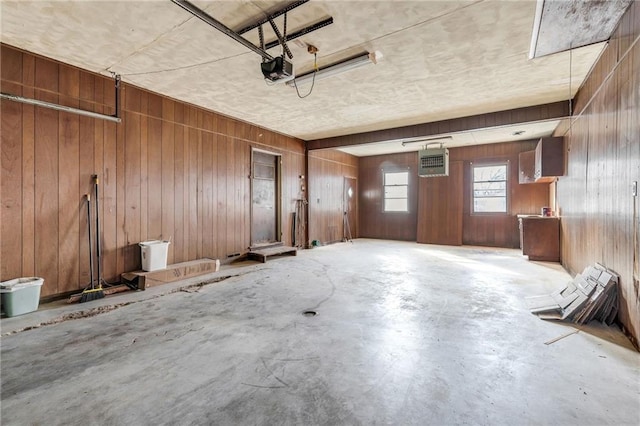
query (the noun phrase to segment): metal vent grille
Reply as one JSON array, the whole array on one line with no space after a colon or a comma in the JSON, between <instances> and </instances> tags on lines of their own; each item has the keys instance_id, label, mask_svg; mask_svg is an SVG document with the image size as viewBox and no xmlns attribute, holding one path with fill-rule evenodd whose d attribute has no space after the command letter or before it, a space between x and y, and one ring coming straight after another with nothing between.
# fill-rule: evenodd
<instances>
[{"instance_id":1,"label":"metal vent grille","mask_svg":"<svg viewBox=\"0 0 640 426\"><path fill-rule=\"evenodd\" d=\"M444 167L444 162L445 160L443 155L439 154L440 155L436 155L424 156L420 157L421 164L420 167L423 168L434 168L438 167L439 168Z\"/></svg>"}]
</instances>

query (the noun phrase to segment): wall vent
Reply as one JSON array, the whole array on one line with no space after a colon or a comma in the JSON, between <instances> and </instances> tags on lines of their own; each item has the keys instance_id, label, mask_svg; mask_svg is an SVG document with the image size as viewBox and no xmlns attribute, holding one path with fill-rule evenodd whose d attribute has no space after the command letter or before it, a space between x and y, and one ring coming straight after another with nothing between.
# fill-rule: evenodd
<instances>
[{"instance_id":1,"label":"wall vent","mask_svg":"<svg viewBox=\"0 0 640 426\"><path fill-rule=\"evenodd\" d=\"M449 172L449 156L448 149L440 148L442 149L425 149L419 151L418 175L422 177L427 177L448 176Z\"/></svg>"}]
</instances>

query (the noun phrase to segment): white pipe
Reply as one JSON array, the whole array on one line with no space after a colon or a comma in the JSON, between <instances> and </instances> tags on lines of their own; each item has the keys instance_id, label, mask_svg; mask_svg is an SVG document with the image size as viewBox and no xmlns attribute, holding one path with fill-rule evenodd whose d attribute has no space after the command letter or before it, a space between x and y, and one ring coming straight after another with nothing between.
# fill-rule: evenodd
<instances>
[{"instance_id":1,"label":"white pipe","mask_svg":"<svg viewBox=\"0 0 640 426\"><path fill-rule=\"evenodd\" d=\"M94 118L102 119L118 123L120 123L121 119L115 116L107 115L85 110L61 105L43 101L5 93L0 94L1 99L11 100L17 102L43 107L65 112L73 113Z\"/></svg>"}]
</instances>

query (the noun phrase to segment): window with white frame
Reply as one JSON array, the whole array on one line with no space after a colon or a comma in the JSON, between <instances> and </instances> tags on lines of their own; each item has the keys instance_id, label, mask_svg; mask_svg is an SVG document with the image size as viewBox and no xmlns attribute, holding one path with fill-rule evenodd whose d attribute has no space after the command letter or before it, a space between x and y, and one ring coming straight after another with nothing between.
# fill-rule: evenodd
<instances>
[{"instance_id":1,"label":"window with white frame","mask_svg":"<svg viewBox=\"0 0 640 426\"><path fill-rule=\"evenodd\" d=\"M409 175L408 171L397 171L393 172L383 172L384 198L384 212L408 212L408 193Z\"/></svg>"},{"instance_id":2,"label":"window with white frame","mask_svg":"<svg viewBox=\"0 0 640 426\"><path fill-rule=\"evenodd\" d=\"M472 205L473 213L507 213L507 163L487 165L472 165L473 191L473 201Z\"/></svg>"}]
</instances>

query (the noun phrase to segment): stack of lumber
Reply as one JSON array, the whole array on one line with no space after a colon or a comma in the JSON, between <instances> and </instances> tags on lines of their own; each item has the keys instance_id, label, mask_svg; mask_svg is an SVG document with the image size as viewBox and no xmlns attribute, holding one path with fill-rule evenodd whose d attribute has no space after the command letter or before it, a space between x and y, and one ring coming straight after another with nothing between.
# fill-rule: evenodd
<instances>
[{"instance_id":1,"label":"stack of lumber","mask_svg":"<svg viewBox=\"0 0 640 426\"><path fill-rule=\"evenodd\" d=\"M548 295L535 296L526 298L530 311L543 319L558 320L583 324L596 320L610 325L616 317L618 310L618 297L617 288L619 279L618 274L597 263L593 266L587 266L581 274L577 274L575 278L563 288Z\"/></svg>"}]
</instances>

